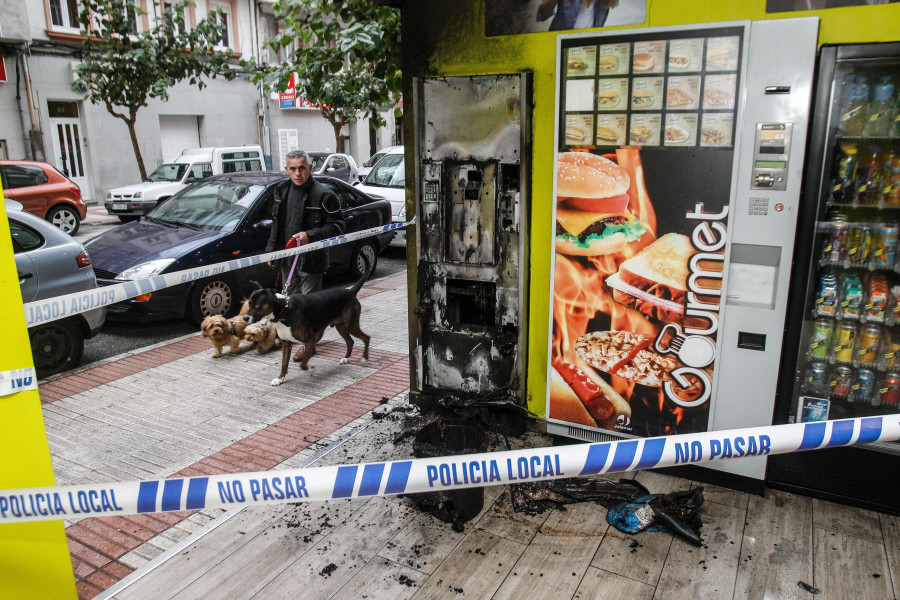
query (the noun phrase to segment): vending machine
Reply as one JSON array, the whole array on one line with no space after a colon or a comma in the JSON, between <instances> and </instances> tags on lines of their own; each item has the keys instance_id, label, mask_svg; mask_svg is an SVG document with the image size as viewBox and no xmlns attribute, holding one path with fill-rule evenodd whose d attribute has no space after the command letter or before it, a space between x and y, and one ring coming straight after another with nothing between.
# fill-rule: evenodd
<instances>
[{"instance_id":1,"label":"vending machine","mask_svg":"<svg viewBox=\"0 0 900 600\"><path fill-rule=\"evenodd\" d=\"M558 41L556 146L553 257L548 375L548 433L590 441L690 433L771 424L797 222L818 32L818 18L804 18L560 35ZM740 460L715 462L723 484L758 492L763 488L767 458L744 448Z\"/></svg>"},{"instance_id":2,"label":"vending machine","mask_svg":"<svg viewBox=\"0 0 900 600\"><path fill-rule=\"evenodd\" d=\"M900 95L900 43L825 46L821 49L804 199L801 211L776 415L776 423L806 422L855 417L900 418L900 262L898 258L898 228L900 221ZM900 480L894 474L900 471L900 443L880 443L770 458L768 479L771 485L883 511L900 513Z\"/></svg>"}]
</instances>

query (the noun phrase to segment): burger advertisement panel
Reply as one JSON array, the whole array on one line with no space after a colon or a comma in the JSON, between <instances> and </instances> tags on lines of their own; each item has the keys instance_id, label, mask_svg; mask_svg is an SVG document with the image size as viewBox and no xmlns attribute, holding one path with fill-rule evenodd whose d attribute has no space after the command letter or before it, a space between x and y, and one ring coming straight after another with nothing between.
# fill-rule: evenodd
<instances>
[{"instance_id":1,"label":"burger advertisement panel","mask_svg":"<svg viewBox=\"0 0 900 600\"><path fill-rule=\"evenodd\" d=\"M729 217L729 203L734 151L734 100L717 105L703 101L704 84L714 76L717 90L734 96L739 85L743 26L645 33L560 35L556 149L552 293L548 417L553 421L640 437L707 431L711 407ZM582 53L596 46L596 75L572 87L564 62L572 47ZM592 137L576 143L565 132L574 115L589 115L596 124ZM616 48L616 72L599 65L608 48ZM607 90L627 97L610 116ZM622 59L630 55L629 70L621 71ZM714 75L707 74L707 64L714 64ZM615 126L609 127L612 116L619 118Z\"/></svg>"}]
</instances>

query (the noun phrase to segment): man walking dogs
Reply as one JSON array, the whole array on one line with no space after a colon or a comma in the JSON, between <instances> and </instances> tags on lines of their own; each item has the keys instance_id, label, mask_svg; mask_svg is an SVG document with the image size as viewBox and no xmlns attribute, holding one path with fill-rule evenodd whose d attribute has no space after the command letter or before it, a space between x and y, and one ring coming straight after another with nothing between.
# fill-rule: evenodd
<instances>
[{"instance_id":1,"label":"man walking dogs","mask_svg":"<svg viewBox=\"0 0 900 600\"><path fill-rule=\"evenodd\" d=\"M286 172L291 179L276 188L272 216L272 228L265 252L269 252L286 247L291 239L299 246L333 237L344 233L345 228L338 197L334 193L312 177L307 152L295 149L287 154ZM293 256L282 260L280 273L282 285L289 280L286 294L311 293L323 289L323 276L328 266L328 256L325 249L299 254L295 273L291 274Z\"/></svg>"}]
</instances>

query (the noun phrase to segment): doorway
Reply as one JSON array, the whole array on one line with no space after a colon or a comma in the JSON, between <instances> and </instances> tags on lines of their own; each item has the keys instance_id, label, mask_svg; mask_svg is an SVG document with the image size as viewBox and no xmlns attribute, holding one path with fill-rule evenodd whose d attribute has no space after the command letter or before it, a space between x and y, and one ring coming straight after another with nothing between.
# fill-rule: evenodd
<instances>
[{"instance_id":1,"label":"doorway","mask_svg":"<svg viewBox=\"0 0 900 600\"><path fill-rule=\"evenodd\" d=\"M78 110L78 104L74 102L47 101L53 148L52 164L81 188L83 198L87 201L90 194L89 182L86 171L80 120Z\"/></svg>"}]
</instances>

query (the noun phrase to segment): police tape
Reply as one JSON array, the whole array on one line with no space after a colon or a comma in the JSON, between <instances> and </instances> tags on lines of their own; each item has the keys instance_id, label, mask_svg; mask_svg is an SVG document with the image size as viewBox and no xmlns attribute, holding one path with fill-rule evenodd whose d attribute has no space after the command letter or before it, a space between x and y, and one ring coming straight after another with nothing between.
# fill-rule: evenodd
<instances>
[{"instance_id":1,"label":"police tape","mask_svg":"<svg viewBox=\"0 0 900 600\"><path fill-rule=\"evenodd\" d=\"M288 249L231 260L205 266L173 272L135 280L123 281L122 283L27 303L24 306L27 327L49 322L72 315L112 304L169 287L223 274L229 272L312 251L331 247L403 228L416 222L412 221L371 228Z\"/></svg>"},{"instance_id":2,"label":"police tape","mask_svg":"<svg viewBox=\"0 0 900 600\"><path fill-rule=\"evenodd\" d=\"M35 488L0 491L0 523L92 517L249 506L405 494L443 492L448 490L624 472L855 445L900 440L900 414L841 420L771 426L640 439L382 462L181 478L74 486Z\"/></svg>"},{"instance_id":3,"label":"police tape","mask_svg":"<svg viewBox=\"0 0 900 600\"><path fill-rule=\"evenodd\" d=\"M0 396L10 395L16 393L27 390L38 390L36 370L32 367L0 372Z\"/></svg>"}]
</instances>

